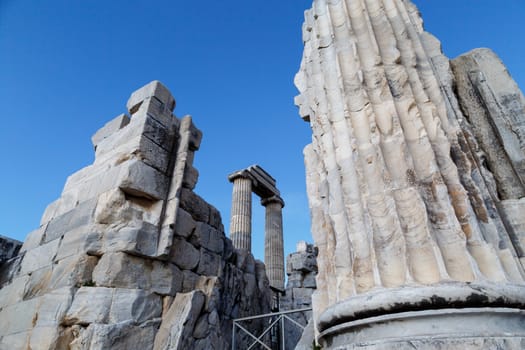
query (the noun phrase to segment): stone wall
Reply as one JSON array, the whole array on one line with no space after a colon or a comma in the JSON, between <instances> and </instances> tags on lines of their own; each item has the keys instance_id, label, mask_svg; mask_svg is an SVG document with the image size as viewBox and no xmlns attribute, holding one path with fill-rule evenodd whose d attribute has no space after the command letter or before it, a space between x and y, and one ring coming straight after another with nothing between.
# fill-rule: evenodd
<instances>
[{"instance_id":1,"label":"stone wall","mask_svg":"<svg viewBox=\"0 0 525 350\"><path fill-rule=\"evenodd\" d=\"M192 165L194 153L200 146L201 133L194 125L189 115L179 119L172 114L176 102L164 85L155 81L133 93L127 104L130 117L123 114L112 120L96 133L92 139L95 150L95 163L70 176L59 199L49 205L44 214L39 228L29 234L18 257L0 268L0 349L15 349L225 349L231 346L232 319L269 312L271 296L263 263L254 260L250 253L234 251L230 240L225 236L220 213L193 191L199 174ZM255 323L251 327L257 328L263 325Z\"/></svg>"},{"instance_id":2,"label":"stone wall","mask_svg":"<svg viewBox=\"0 0 525 350\"><path fill-rule=\"evenodd\" d=\"M6 261L16 256L18 253L22 245L22 242L6 237L0 235L0 266Z\"/></svg>"}]
</instances>

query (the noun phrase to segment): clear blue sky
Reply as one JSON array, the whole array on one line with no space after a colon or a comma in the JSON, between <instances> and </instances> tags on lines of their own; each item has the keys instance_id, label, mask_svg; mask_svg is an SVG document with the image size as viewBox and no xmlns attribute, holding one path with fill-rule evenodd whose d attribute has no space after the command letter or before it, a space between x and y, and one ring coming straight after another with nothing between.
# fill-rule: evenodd
<instances>
[{"instance_id":1,"label":"clear blue sky","mask_svg":"<svg viewBox=\"0 0 525 350\"><path fill-rule=\"evenodd\" d=\"M0 191L0 234L23 240L26 234L36 228L47 204L59 197L67 176L93 162L93 154L90 138L95 131L115 116L123 112L130 92L157 78L170 88L177 101L176 116L191 114L204 135L195 163L201 174L196 191L221 211L224 223L227 229L231 202L231 185L226 178L228 173L255 163L259 164L276 178L286 204L284 211L285 252L295 251L295 243L302 239L311 241L302 154L302 149L310 140L310 127L299 118L292 98L298 93L292 83L302 56L301 28L304 10L311 6L311 0L219 1L50 0L46 1L0 0L0 104L3 123L0 129ZM525 7L524 0L432 0L418 0L417 4L422 12L427 28L441 39L446 54L451 58L476 47L491 47L501 56L520 86L525 87L525 28L522 24ZM264 211L254 197L254 253L262 260L263 254Z\"/></svg>"}]
</instances>

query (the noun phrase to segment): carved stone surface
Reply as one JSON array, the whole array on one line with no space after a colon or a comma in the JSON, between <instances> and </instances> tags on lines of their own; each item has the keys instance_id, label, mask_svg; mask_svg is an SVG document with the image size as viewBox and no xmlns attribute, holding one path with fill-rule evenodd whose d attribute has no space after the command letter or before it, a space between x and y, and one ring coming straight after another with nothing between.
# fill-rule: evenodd
<instances>
[{"instance_id":1,"label":"carved stone surface","mask_svg":"<svg viewBox=\"0 0 525 350\"><path fill-rule=\"evenodd\" d=\"M524 121L523 98L497 58L485 51L471 53L455 62L453 75L448 59L441 53L439 41L424 31L418 11L409 0L314 0L312 10L306 11L303 29L304 53L300 71L294 80L301 93L296 99L302 118L312 126L313 142L305 148L307 186L315 245L319 248L317 290L313 295L314 315L322 346L337 349L370 349L403 348L375 323L367 323L368 318L399 312L444 308L448 305L418 299L428 286L433 286L435 298L446 298L452 281L468 292L470 284L485 283L489 286L469 295L453 295L447 302L458 307L510 307L517 323L523 322L524 300L514 299L515 293L525 293L521 238L523 206L501 200L521 200L524 182L520 176L525 159L522 130ZM451 342L423 341L414 345L417 349L469 348L471 341L451 337ZM508 337L503 326L488 335L480 331L475 336L486 337L486 344L500 344L514 337L525 339L524 329ZM378 341L359 345L358 328L347 327L346 323L362 321ZM449 318L459 326L463 322L474 324L479 321L462 314ZM400 305L393 290L403 289L407 300L395 311L389 305ZM404 336L406 343L426 334L424 327ZM487 154L488 166L484 166L483 148L496 148ZM490 172L501 160L505 163L495 176ZM499 305L491 304L492 296L504 301ZM377 304L369 302L372 296L380 296ZM454 81L458 81L459 101L454 88Z\"/></svg>"}]
</instances>

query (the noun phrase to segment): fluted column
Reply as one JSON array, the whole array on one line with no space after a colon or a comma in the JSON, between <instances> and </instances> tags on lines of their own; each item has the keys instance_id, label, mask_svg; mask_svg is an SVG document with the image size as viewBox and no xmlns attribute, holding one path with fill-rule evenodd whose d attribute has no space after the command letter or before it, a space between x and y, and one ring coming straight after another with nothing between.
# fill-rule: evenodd
<instances>
[{"instance_id":1,"label":"fluted column","mask_svg":"<svg viewBox=\"0 0 525 350\"><path fill-rule=\"evenodd\" d=\"M252 182L249 178L239 175L229 180L233 182L232 204L230 222L230 237L235 248L251 251L251 223L252 201Z\"/></svg>"},{"instance_id":2,"label":"fluted column","mask_svg":"<svg viewBox=\"0 0 525 350\"><path fill-rule=\"evenodd\" d=\"M285 273L284 268L283 226L282 223L282 209L284 206L284 201L278 196L274 196L260 200L262 204L266 208L265 217L265 263L270 284L272 287L284 290Z\"/></svg>"}]
</instances>

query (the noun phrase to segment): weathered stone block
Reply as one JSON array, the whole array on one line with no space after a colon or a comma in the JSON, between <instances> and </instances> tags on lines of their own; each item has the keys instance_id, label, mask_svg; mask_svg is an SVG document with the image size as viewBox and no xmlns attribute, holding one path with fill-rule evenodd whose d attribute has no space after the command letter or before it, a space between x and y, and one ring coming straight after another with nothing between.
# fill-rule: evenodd
<instances>
[{"instance_id":1,"label":"weathered stone block","mask_svg":"<svg viewBox=\"0 0 525 350\"><path fill-rule=\"evenodd\" d=\"M58 328L72 303L75 290L73 287L69 286L50 291L45 295L39 298L40 300L37 317L35 321L35 327L51 327Z\"/></svg>"},{"instance_id":2,"label":"weathered stone block","mask_svg":"<svg viewBox=\"0 0 525 350\"><path fill-rule=\"evenodd\" d=\"M222 265L221 256L208 250L204 248L200 248L200 259L199 264L196 271L198 275L211 276L217 276L222 269Z\"/></svg>"},{"instance_id":3,"label":"weathered stone block","mask_svg":"<svg viewBox=\"0 0 525 350\"><path fill-rule=\"evenodd\" d=\"M20 253L33 249L39 246L43 240L44 234L47 224L43 224L45 225L41 225L38 229L34 230L27 235L22 246L20 250Z\"/></svg>"},{"instance_id":4,"label":"weathered stone block","mask_svg":"<svg viewBox=\"0 0 525 350\"><path fill-rule=\"evenodd\" d=\"M26 275L27 276L17 277L9 284L0 288L0 310L8 306L22 301L25 295L27 286L29 281L30 277Z\"/></svg>"},{"instance_id":5,"label":"weathered stone block","mask_svg":"<svg viewBox=\"0 0 525 350\"><path fill-rule=\"evenodd\" d=\"M113 293L113 289L109 288L93 287L81 287L75 294L73 302L64 319L64 324L69 325L77 324L84 325L95 323L106 323L109 318L109 313L111 308Z\"/></svg>"},{"instance_id":6,"label":"weathered stone block","mask_svg":"<svg viewBox=\"0 0 525 350\"><path fill-rule=\"evenodd\" d=\"M136 255L153 256L156 254L158 237L159 236L158 227L144 221L140 223L140 227L125 227L118 230L111 230L104 235L104 248L106 252L126 252Z\"/></svg>"},{"instance_id":7,"label":"weathered stone block","mask_svg":"<svg viewBox=\"0 0 525 350\"><path fill-rule=\"evenodd\" d=\"M0 235L0 264L4 261L8 260L17 255L20 250L22 246L22 242L6 237Z\"/></svg>"},{"instance_id":8,"label":"weathered stone block","mask_svg":"<svg viewBox=\"0 0 525 350\"><path fill-rule=\"evenodd\" d=\"M222 232L224 232L224 228L222 222L221 214L220 213L216 208L211 205L210 206L210 212L209 225Z\"/></svg>"},{"instance_id":9,"label":"weathered stone block","mask_svg":"<svg viewBox=\"0 0 525 350\"><path fill-rule=\"evenodd\" d=\"M48 243L42 245L36 248L26 252L21 263L20 274L27 274L37 270L52 263L57 253L60 242L59 238L54 240Z\"/></svg>"},{"instance_id":10,"label":"weathered stone block","mask_svg":"<svg viewBox=\"0 0 525 350\"><path fill-rule=\"evenodd\" d=\"M195 290L195 289L200 277L199 275L189 270L184 270L183 273L183 284L182 291L183 293L187 293L192 291Z\"/></svg>"},{"instance_id":11,"label":"weathered stone block","mask_svg":"<svg viewBox=\"0 0 525 350\"><path fill-rule=\"evenodd\" d=\"M102 233L97 231L94 226L89 225L77 228L67 232L61 241L55 260L61 260L70 256L77 255L83 253L90 255L101 255L103 241L103 237Z\"/></svg>"},{"instance_id":12,"label":"weathered stone block","mask_svg":"<svg viewBox=\"0 0 525 350\"><path fill-rule=\"evenodd\" d=\"M127 289L114 289L110 312L109 315L109 323L118 323L128 321L132 321L136 324L139 324L160 317L162 312L162 304L161 297L154 293L141 290Z\"/></svg>"},{"instance_id":13,"label":"weathered stone block","mask_svg":"<svg viewBox=\"0 0 525 350\"><path fill-rule=\"evenodd\" d=\"M151 167L140 161L132 160L128 166L122 168L119 176L118 187L122 189L125 192L135 196L149 198L157 200L163 199L168 189L168 181L165 175Z\"/></svg>"},{"instance_id":14,"label":"weathered stone block","mask_svg":"<svg viewBox=\"0 0 525 350\"><path fill-rule=\"evenodd\" d=\"M163 315L161 326L155 338L154 346L154 350L162 350L166 349L179 350L188 349L192 347L193 340L192 336L195 324L199 316L205 301L205 297L203 293L199 291L194 291L190 293L179 293L176 297L167 313Z\"/></svg>"},{"instance_id":15,"label":"weathered stone block","mask_svg":"<svg viewBox=\"0 0 525 350\"><path fill-rule=\"evenodd\" d=\"M25 332L29 331L33 328L33 324L35 320L35 315L37 314L40 298L35 298L30 300L25 301L8 306L1 310L0 311L0 329L3 335L5 336L17 333Z\"/></svg>"},{"instance_id":16,"label":"weathered stone block","mask_svg":"<svg viewBox=\"0 0 525 350\"><path fill-rule=\"evenodd\" d=\"M86 329L78 329L78 336L72 343L72 350L82 350L86 349L95 350L104 350L108 349L117 350L142 349L150 349L154 341L155 333L160 321L153 320L140 325L135 325L133 321L128 321L110 325L102 324L92 324Z\"/></svg>"},{"instance_id":17,"label":"weathered stone block","mask_svg":"<svg viewBox=\"0 0 525 350\"><path fill-rule=\"evenodd\" d=\"M68 257L59 261L53 265L51 277L47 288L52 289L69 286L76 286L78 287L83 285L92 283L92 273L98 261L98 258L94 256L89 256L85 254L80 254Z\"/></svg>"},{"instance_id":18,"label":"weathered stone block","mask_svg":"<svg viewBox=\"0 0 525 350\"><path fill-rule=\"evenodd\" d=\"M185 188L192 190L194 189L197 183L199 174L198 170L192 166L190 166L186 165L184 172L182 186Z\"/></svg>"},{"instance_id":19,"label":"weathered stone block","mask_svg":"<svg viewBox=\"0 0 525 350\"><path fill-rule=\"evenodd\" d=\"M137 112L138 109L144 101L153 97L157 99L160 103L164 104L166 109L167 109L171 112L175 107L175 100L168 89L159 81L155 80L147 84L141 88L132 93L126 105L127 109L132 115Z\"/></svg>"},{"instance_id":20,"label":"weathered stone block","mask_svg":"<svg viewBox=\"0 0 525 350\"><path fill-rule=\"evenodd\" d=\"M180 196L180 207L187 211L197 221L208 223L210 213L209 204L196 194L188 189L182 188Z\"/></svg>"},{"instance_id":21,"label":"weathered stone block","mask_svg":"<svg viewBox=\"0 0 525 350\"><path fill-rule=\"evenodd\" d=\"M83 226L89 225L93 220L93 216L97 203L97 198L87 200L79 204L73 209L51 220L47 225L44 235L43 242L46 243L59 238L67 232Z\"/></svg>"},{"instance_id":22,"label":"weathered stone block","mask_svg":"<svg viewBox=\"0 0 525 350\"><path fill-rule=\"evenodd\" d=\"M188 212L181 208L177 208L177 214L174 231L176 235L186 238L192 234L196 227L196 222Z\"/></svg>"},{"instance_id":23,"label":"weathered stone block","mask_svg":"<svg viewBox=\"0 0 525 350\"><path fill-rule=\"evenodd\" d=\"M153 261L153 268L151 272L151 290L161 295L174 295L179 292L183 289L183 281L184 277L182 272L171 262L167 262Z\"/></svg>"},{"instance_id":24,"label":"weathered stone block","mask_svg":"<svg viewBox=\"0 0 525 350\"><path fill-rule=\"evenodd\" d=\"M213 252L218 254L222 254L224 247L224 241L225 237L223 233L209 225L201 222L198 222L192 236L190 237L190 241L194 246L199 247L203 247Z\"/></svg>"},{"instance_id":25,"label":"weathered stone block","mask_svg":"<svg viewBox=\"0 0 525 350\"><path fill-rule=\"evenodd\" d=\"M180 268L184 270L191 270L195 268L199 264L200 256L200 251L191 244L183 239L178 238L174 239L171 254L171 260Z\"/></svg>"},{"instance_id":26,"label":"weathered stone block","mask_svg":"<svg viewBox=\"0 0 525 350\"><path fill-rule=\"evenodd\" d=\"M126 288L147 289L151 288L151 282L149 274L151 271L151 266L147 269L144 258L135 257L122 252L108 253L103 255L93 272L93 281L99 286L117 288Z\"/></svg>"},{"instance_id":27,"label":"weathered stone block","mask_svg":"<svg viewBox=\"0 0 525 350\"><path fill-rule=\"evenodd\" d=\"M125 127L129 123L130 119L126 114L122 114L107 123L92 136L91 141L96 150L98 144L103 140L112 135L119 130Z\"/></svg>"}]
</instances>

